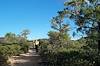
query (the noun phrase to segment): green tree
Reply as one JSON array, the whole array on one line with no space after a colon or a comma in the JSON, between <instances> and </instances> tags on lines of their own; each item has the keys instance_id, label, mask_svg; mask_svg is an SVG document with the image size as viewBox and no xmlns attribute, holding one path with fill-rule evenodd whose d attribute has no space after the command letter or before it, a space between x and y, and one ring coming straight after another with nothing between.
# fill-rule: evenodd
<instances>
[{"instance_id":1,"label":"green tree","mask_svg":"<svg viewBox=\"0 0 100 66\"><path fill-rule=\"evenodd\" d=\"M27 51L28 53L29 45L27 38L27 35L31 34L29 33L31 32L27 29L26 29L22 31L20 35L18 35L18 40L21 45L22 48L20 49L22 50L26 53Z\"/></svg>"},{"instance_id":2,"label":"green tree","mask_svg":"<svg viewBox=\"0 0 100 66\"><path fill-rule=\"evenodd\" d=\"M16 35L16 34L9 32L10 33L6 33L5 37L5 41L8 43L16 43L17 42Z\"/></svg>"},{"instance_id":3,"label":"green tree","mask_svg":"<svg viewBox=\"0 0 100 66\"><path fill-rule=\"evenodd\" d=\"M70 38L67 33L62 34L62 33L54 31L49 31L48 33L50 44L57 44L57 45L61 44L70 40Z\"/></svg>"},{"instance_id":4,"label":"green tree","mask_svg":"<svg viewBox=\"0 0 100 66\"><path fill-rule=\"evenodd\" d=\"M66 12L64 15L64 16L67 15L69 16L67 17L75 21L76 25L78 26L77 30L82 32L83 33L88 35L88 36L92 34L92 37L95 33L97 35L95 36L97 39L100 38L96 36L98 35L99 37L98 33L99 32L100 32L98 25L99 27L100 25L100 14L99 16L100 10L100 4L99 0L72 0L65 2L65 6L66 6L65 10L63 10L63 12L67 11ZM94 34L92 33L95 32Z\"/></svg>"},{"instance_id":5,"label":"green tree","mask_svg":"<svg viewBox=\"0 0 100 66\"><path fill-rule=\"evenodd\" d=\"M17 39L18 43L27 43L27 37L30 33L31 32L27 29L23 29L25 30L22 30L20 34L17 35Z\"/></svg>"},{"instance_id":6,"label":"green tree","mask_svg":"<svg viewBox=\"0 0 100 66\"><path fill-rule=\"evenodd\" d=\"M67 0L65 3L66 8L65 6L64 10L60 11L58 11L58 16L54 17L53 16L52 23L52 28L56 30L58 32L49 32L49 34L47 34L51 37L50 38L52 42L53 40L54 44L59 44L59 45L50 47L48 49L50 48L51 47L53 50L50 50L50 52L54 54L54 53L58 53L62 50L63 50L65 51L65 52L67 54L63 55L64 52L62 51L62 53L61 53L63 56L68 55L69 58L70 59L67 64L71 65L72 66L76 65L79 66L81 65L86 66L96 66L98 64L98 60L100 60L98 52L98 42L97 42L99 39L99 33L100 31L98 26L100 26L100 14L99 16L100 10L100 3L98 1L100 0ZM78 26L77 31L77 32L81 32L84 34L82 35L87 35L87 37L84 37L77 41L73 44L72 45L69 41L69 44L71 44L67 49L67 46L63 45L64 47L62 48L61 45L61 44L65 44L63 43L62 42L62 35L66 34L68 30L68 25L64 23L64 19L68 18L75 21L72 21ZM49 57L54 57L54 55L53 55ZM56 52L54 51L57 48ZM57 56L59 54L55 55ZM75 45L80 45L78 46ZM56 47L59 46L61 47ZM67 59L68 61L68 58L66 58ZM59 48L60 49L61 49L60 51Z\"/></svg>"},{"instance_id":7,"label":"green tree","mask_svg":"<svg viewBox=\"0 0 100 66\"><path fill-rule=\"evenodd\" d=\"M51 23L51 27L55 30L61 33L66 33L69 29L69 25L64 23L64 17L63 16L64 12L63 14L60 10L58 13L58 16L52 18Z\"/></svg>"},{"instance_id":8,"label":"green tree","mask_svg":"<svg viewBox=\"0 0 100 66\"><path fill-rule=\"evenodd\" d=\"M50 42L51 44L55 44L60 45L66 43L69 39L70 41L70 38L68 34L69 28L70 30L68 23L67 25L64 21L64 16L63 16L65 13L66 12L58 11L58 15L52 18L51 21L51 28L52 28L56 31L52 31L48 32L48 36L50 37Z\"/></svg>"},{"instance_id":9,"label":"green tree","mask_svg":"<svg viewBox=\"0 0 100 66\"><path fill-rule=\"evenodd\" d=\"M66 11L66 14L64 14L64 16L67 15L70 15L67 17L75 21L76 25L78 26L77 31L79 31L83 33L83 35L86 34L87 36L87 40L86 40L89 46L92 48L98 49L98 41L100 37L99 35L100 29L100 13L99 15L100 11L100 4L99 0L72 0L65 2L65 6L66 6L65 10L63 10L63 12Z\"/></svg>"},{"instance_id":10,"label":"green tree","mask_svg":"<svg viewBox=\"0 0 100 66\"><path fill-rule=\"evenodd\" d=\"M78 26L77 31L79 31L83 33L83 35L86 34L87 36L85 39L86 43L85 46L81 47L84 49L84 53L83 54L89 53L90 54L86 56L85 54L84 57L90 56L91 57L95 57L93 58L89 58L88 60L90 64L94 66L97 65L98 62L97 59L100 60L99 56L98 45L98 41L100 37L99 34L100 30L99 25L100 27L100 13L99 15L100 11L100 4L99 0L72 0L65 2L65 6L66 6L65 10L63 10L63 12L66 11L66 15L65 13L64 16L67 15L69 16L67 17L75 21L76 25ZM96 63L91 63L94 62Z\"/></svg>"},{"instance_id":11,"label":"green tree","mask_svg":"<svg viewBox=\"0 0 100 66\"><path fill-rule=\"evenodd\" d=\"M30 31L31 30L25 29L21 32L21 36L25 38L26 39L27 39L27 35L31 34L30 33Z\"/></svg>"}]
</instances>

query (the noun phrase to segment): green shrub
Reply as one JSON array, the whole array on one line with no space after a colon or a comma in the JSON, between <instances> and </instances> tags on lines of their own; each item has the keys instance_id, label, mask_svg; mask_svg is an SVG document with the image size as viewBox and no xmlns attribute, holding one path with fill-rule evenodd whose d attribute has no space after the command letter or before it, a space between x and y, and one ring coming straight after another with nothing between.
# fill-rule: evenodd
<instances>
[{"instance_id":1,"label":"green shrub","mask_svg":"<svg viewBox=\"0 0 100 66\"><path fill-rule=\"evenodd\" d=\"M7 44L3 45L5 44L0 44L0 66L6 66L7 65L7 61L9 57L19 55L21 52L21 46L17 44L8 44L10 45Z\"/></svg>"},{"instance_id":2,"label":"green shrub","mask_svg":"<svg viewBox=\"0 0 100 66\"><path fill-rule=\"evenodd\" d=\"M21 53L20 50L21 49L20 45L14 44L10 45L4 45L0 46L0 51L3 56L5 56L9 57L15 55L19 55Z\"/></svg>"},{"instance_id":3,"label":"green shrub","mask_svg":"<svg viewBox=\"0 0 100 66\"><path fill-rule=\"evenodd\" d=\"M52 45L48 44L50 45L44 44L40 47L42 47L40 51L41 51L40 55L41 55L43 60L47 61L51 64L55 66L97 66L98 62L99 59L100 61L100 57L98 53L98 50L89 48L88 49L80 48L81 49L73 48L63 48L61 47L57 48L59 47L54 47L54 45Z\"/></svg>"},{"instance_id":4,"label":"green shrub","mask_svg":"<svg viewBox=\"0 0 100 66\"><path fill-rule=\"evenodd\" d=\"M25 53L29 52L28 51L29 46L26 44L21 44L21 49L20 50Z\"/></svg>"},{"instance_id":5,"label":"green shrub","mask_svg":"<svg viewBox=\"0 0 100 66\"><path fill-rule=\"evenodd\" d=\"M21 50L21 46L16 44L14 45L9 45L7 46L11 49L9 49L9 54L10 52L11 56L15 56L20 54L21 53L20 48Z\"/></svg>"}]
</instances>

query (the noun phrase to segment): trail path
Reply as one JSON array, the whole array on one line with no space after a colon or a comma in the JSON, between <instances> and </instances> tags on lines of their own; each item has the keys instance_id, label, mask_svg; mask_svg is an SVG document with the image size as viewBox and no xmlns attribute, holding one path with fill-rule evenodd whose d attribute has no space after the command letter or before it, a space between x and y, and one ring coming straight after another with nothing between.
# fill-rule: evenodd
<instances>
[{"instance_id":1,"label":"trail path","mask_svg":"<svg viewBox=\"0 0 100 66\"><path fill-rule=\"evenodd\" d=\"M40 56L36 53L35 49L30 49L28 53L24 54L20 54L20 56L14 56L12 59L12 66L39 66L38 63L40 60Z\"/></svg>"}]
</instances>

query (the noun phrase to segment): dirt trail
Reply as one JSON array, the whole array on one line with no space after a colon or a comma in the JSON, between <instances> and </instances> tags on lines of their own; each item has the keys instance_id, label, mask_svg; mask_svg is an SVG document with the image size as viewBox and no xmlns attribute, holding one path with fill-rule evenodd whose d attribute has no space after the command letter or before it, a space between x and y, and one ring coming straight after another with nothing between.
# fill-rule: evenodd
<instances>
[{"instance_id":1,"label":"dirt trail","mask_svg":"<svg viewBox=\"0 0 100 66\"><path fill-rule=\"evenodd\" d=\"M12 61L12 66L39 66L38 63L40 61L40 57L35 51L35 49L30 49L28 53L24 54L20 54L20 56L15 56L11 59Z\"/></svg>"}]
</instances>

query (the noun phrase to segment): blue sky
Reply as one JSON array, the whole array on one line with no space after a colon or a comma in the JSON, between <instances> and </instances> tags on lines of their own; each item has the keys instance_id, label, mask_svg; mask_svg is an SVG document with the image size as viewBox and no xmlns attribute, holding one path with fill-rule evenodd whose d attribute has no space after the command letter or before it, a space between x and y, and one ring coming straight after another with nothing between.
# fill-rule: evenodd
<instances>
[{"instance_id":1,"label":"blue sky","mask_svg":"<svg viewBox=\"0 0 100 66\"><path fill-rule=\"evenodd\" d=\"M47 35L48 31L52 30L51 29L50 25L50 21L52 17L57 15L57 11L61 10L65 7L64 6L63 4L65 0L0 0L0 36L4 36L7 32L12 32L18 34L24 29L28 29L32 32L31 33L28 38L31 39L45 38L49 37Z\"/></svg>"}]
</instances>

